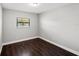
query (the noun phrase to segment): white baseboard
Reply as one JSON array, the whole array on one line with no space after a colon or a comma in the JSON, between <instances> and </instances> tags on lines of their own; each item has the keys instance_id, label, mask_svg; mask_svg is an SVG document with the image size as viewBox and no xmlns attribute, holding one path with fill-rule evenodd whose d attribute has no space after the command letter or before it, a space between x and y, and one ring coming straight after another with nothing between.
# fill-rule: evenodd
<instances>
[{"instance_id":1,"label":"white baseboard","mask_svg":"<svg viewBox=\"0 0 79 59\"><path fill-rule=\"evenodd\" d=\"M1 46L0 50L0 54L1 54L2 48Z\"/></svg>"},{"instance_id":2,"label":"white baseboard","mask_svg":"<svg viewBox=\"0 0 79 59\"><path fill-rule=\"evenodd\" d=\"M3 42L2 46L5 45L6 45L19 42L27 40L32 40L30 39L38 38L38 36L34 36L36 37L31 37L24 39L17 40L15 41L4 43Z\"/></svg>"},{"instance_id":3,"label":"white baseboard","mask_svg":"<svg viewBox=\"0 0 79 59\"><path fill-rule=\"evenodd\" d=\"M8 45L8 44L17 43L17 42L25 41L25 40L30 40L35 38L40 38L52 44L56 45L57 46L66 50L69 51L77 55L79 55L79 52L56 43L49 40L48 39L39 36L31 37L30 38L22 39L15 41L4 43L2 44L2 47L3 45ZM1 52L1 49L0 52ZM2 48L1 48L2 49Z\"/></svg>"},{"instance_id":4,"label":"white baseboard","mask_svg":"<svg viewBox=\"0 0 79 59\"><path fill-rule=\"evenodd\" d=\"M45 38L42 37L38 37L50 43L55 45L68 51L79 56L79 52L69 48L56 43L49 40Z\"/></svg>"}]
</instances>

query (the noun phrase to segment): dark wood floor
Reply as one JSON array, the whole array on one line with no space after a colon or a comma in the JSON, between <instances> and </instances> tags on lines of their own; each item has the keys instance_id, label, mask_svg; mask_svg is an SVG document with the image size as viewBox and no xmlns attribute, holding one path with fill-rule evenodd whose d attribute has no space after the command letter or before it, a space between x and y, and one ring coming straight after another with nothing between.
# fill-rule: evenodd
<instances>
[{"instance_id":1,"label":"dark wood floor","mask_svg":"<svg viewBox=\"0 0 79 59\"><path fill-rule=\"evenodd\" d=\"M3 46L1 54L1 56L76 56L76 55L69 52L63 49L58 47L43 40L39 38L35 38L37 39L34 39L26 41L16 43L8 45Z\"/></svg>"}]
</instances>

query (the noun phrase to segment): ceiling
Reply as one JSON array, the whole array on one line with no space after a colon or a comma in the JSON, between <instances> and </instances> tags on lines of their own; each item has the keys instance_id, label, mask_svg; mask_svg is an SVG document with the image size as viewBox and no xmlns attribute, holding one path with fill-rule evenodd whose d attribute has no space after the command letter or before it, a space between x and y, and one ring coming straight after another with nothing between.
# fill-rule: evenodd
<instances>
[{"instance_id":1,"label":"ceiling","mask_svg":"<svg viewBox=\"0 0 79 59\"><path fill-rule=\"evenodd\" d=\"M52 9L52 10L56 8L58 8L69 4L67 3L40 3L40 5L36 7L31 6L27 3L2 3L2 7L8 9L16 10L20 11L29 12L36 13L40 13L45 12Z\"/></svg>"}]
</instances>

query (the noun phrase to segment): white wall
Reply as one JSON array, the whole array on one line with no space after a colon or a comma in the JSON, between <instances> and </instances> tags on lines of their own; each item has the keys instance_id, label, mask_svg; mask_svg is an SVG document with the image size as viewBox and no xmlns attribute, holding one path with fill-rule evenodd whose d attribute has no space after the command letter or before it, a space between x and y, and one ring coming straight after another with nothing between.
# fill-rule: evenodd
<instances>
[{"instance_id":1,"label":"white wall","mask_svg":"<svg viewBox=\"0 0 79 59\"><path fill-rule=\"evenodd\" d=\"M5 9L3 11L3 41L2 39L3 43L5 43L15 41L22 39L28 38L30 37L34 37L39 35L47 39L57 43L63 46L65 46L77 51L79 51L79 45L78 47L79 41L79 5L77 4L72 4L74 5L67 6L60 8L59 8L55 10L53 10L40 14L38 18L38 15L36 14L23 12L11 10ZM26 17L30 18L31 22L31 26L28 28L22 28L18 29L16 26L16 17ZM38 27L39 25L40 27L40 28ZM1 40L0 42L1 44Z\"/></svg>"},{"instance_id":2,"label":"white wall","mask_svg":"<svg viewBox=\"0 0 79 59\"><path fill-rule=\"evenodd\" d=\"M38 32L37 34L38 31L37 28L38 24L37 23L37 18L38 20L37 14L29 13L18 11L11 10L5 9L3 11L3 43L6 43L19 40L29 38L29 37L33 37L37 36ZM23 28L17 28L16 25L16 17L25 17L30 18L30 23L31 21L30 26L31 27Z\"/></svg>"},{"instance_id":3,"label":"white wall","mask_svg":"<svg viewBox=\"0 0 79 59\"><path fill-rule=\"evenodd\" d=\"M0 51L1 53L2 43L2 8L0 4Z\"/></svg>"},{"instance_id":4,"label":"white wall","mask_svg":"<svg viewBox=\"0 0 79 59\"><path fill-rule=\"evenodd\" d=\"M40 36L41 36L49 40L59 44L66 47L70 48L74 50L79 51L79 44L78 46L79 42L79 4L74 4L72 5L67 6L54 10L53 12L52 10L44 13L40 14Z\"/></svg>"}]
</instances>

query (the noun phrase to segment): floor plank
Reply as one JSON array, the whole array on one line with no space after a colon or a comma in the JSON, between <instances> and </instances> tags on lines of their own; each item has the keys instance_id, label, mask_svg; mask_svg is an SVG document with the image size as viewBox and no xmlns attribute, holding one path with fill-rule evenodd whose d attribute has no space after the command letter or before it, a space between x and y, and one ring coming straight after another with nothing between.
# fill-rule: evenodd
<instances>
[{"instance_id":1,"label":"floor plank","mask_svg":"<svg viewBox=\"0 0 79 59\"><path fill-rule=\"evenodd\" d=\"M16 43L3 46L1 54L1 56L76 56L76 55L61 48L56 46L53 44L51 44L39 38L35 38L37 39L27 40L29 41L24 41Z\"/></svg>"}]
</instances>

